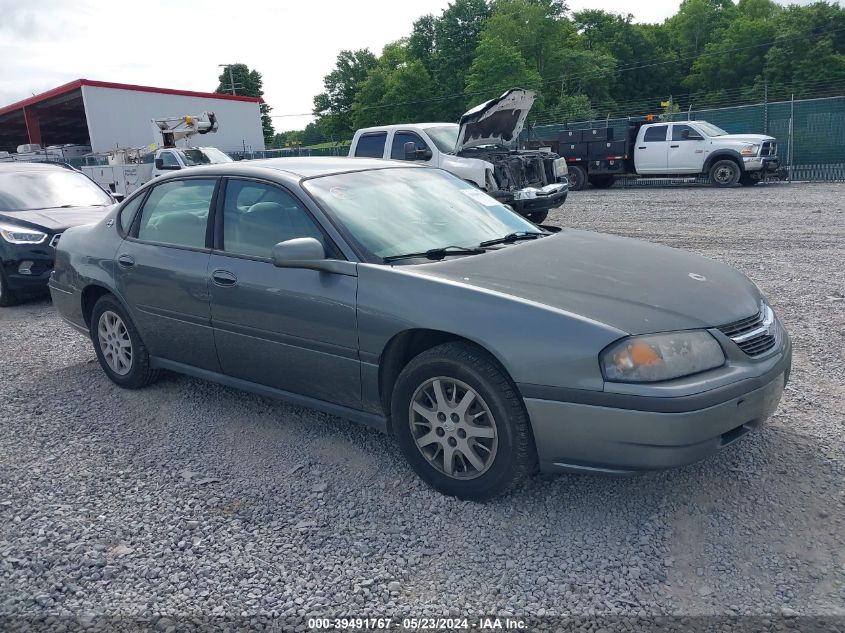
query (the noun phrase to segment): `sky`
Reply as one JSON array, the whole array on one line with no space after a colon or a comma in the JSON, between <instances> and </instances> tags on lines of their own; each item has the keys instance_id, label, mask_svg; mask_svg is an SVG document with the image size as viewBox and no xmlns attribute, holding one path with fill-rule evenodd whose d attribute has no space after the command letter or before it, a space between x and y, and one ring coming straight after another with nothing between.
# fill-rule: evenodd
<instances>
[{"instance_id":1,"label":"sky","mask_svg":"<svg viewBox=\"0 0 845 633\"><path fill-rule=\"evenodd\" d=\"M449 4L448 0L239 0L235 3L204 0L146 0L142 3L114 0L0 0L0 60L0 107L79 78L209 92L217 88L220 64L243 63L263 74L265 100L273 109L276 130L300 129L309 122L314 95L322 90L322 77L332 70L338 51L366 47L378 54L384 45L410 33L413 21L426 13L438 14ZM638 22L660 22L677 11L680 0L569 0L570 9L598 8L613 12L632 13ZM166 117L195 113L161 113Z\"/></svg>"}]
</instances>

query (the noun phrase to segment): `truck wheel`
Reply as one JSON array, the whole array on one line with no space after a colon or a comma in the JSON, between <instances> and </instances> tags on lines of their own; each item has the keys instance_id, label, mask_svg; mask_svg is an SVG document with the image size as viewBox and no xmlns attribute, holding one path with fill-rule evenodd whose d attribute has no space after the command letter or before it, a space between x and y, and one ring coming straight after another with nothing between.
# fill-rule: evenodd
<instances>
[{"instance_id":1,"label":"truck wheel","mask_svg":"<svg viewBox=\"0 0 845 633\"><path fill-rule=\"evenodd\" d=\"M611 187L615 181L615 177L612 175L602 175L600 176L593 176L589 178L589 182L594 188L601 189L605 189Z\"/></svg>"},{"instance_id":2,"label":"truck wheel","mask_svg":"<svg viewBox=\"0 0 845 633\"><path fill-rule=\"evenodd\" d=\"M536 224L540 224L545 221L549 213L548 209L544 211L540 211L528 212L525 217L530 221Z\"/></svg>"},{"instance_id":3,"label":"truck wheel","mask_svg":"<svg viewBox=\"0 0 845 633\"><path fill-rule=\"evenodd\" d=\"M754 178L748 174L743 174L739 179L740 185L748 187L752 186L756 186L761 180Z\"/></svg>"},{"instance_id":4,"label":"truck wheel","mask_svg":"<svg viewBox=\"0 0 845 633\"><path fill-rule=\"evenodd\" d=\"M734 161L725 159L716 162L710 167L709 176L711 185L717 187L730 187L736 185L740 178L741 174L740 168Z\"/></svg>"},{"instance_id":5,"label":"truck wheel","mask_svg":"<svg viewBox=\"0 0 845 633\"><path fill-rule=\"evenodd\" d=\"M579 191L584 189L587 183L587 175L586 171L582 166L574 165L569 167L568 175L570 184L570 190Z\"/></svg>"}]
</instances>

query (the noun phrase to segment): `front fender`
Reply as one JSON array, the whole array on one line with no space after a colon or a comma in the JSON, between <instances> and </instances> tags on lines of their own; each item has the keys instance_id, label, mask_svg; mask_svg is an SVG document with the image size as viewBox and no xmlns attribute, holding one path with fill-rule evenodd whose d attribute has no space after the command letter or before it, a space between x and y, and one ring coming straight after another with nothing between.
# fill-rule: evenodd
<instances>
[{"instance_id":1,"label":"front fender","mask_svg":"<svg viewBox=\"0 0 845 633\"><path fill-rule=\"evenodd\" d=\"M457 176L463 180L471 182L483 189L487 189L487 175L488 171L492 172L493 165L483 160L458 157L453 155L445 154L442 157L440 167L445 170Z\"/></svg>"},{"instance_id":2,"label":"front fender","mask_svg":"<svg viewBox=\"0 0 845 633\"><path fill-rule=\"evenodd\" d=\"M711 152L706 161L704 167L705 172L709 171L713 164L718 160L729 159L733 160L739 164L741 171L745 171L743 156L736 150L725 148L721 148Z\"/></svg>"}]
</instances>

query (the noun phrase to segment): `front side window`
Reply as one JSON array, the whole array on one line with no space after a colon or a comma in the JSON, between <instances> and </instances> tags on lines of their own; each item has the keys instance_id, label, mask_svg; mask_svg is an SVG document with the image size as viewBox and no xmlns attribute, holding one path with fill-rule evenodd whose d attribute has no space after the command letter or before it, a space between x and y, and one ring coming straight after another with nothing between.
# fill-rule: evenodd
<instances>
[{"instance_id":1,"label":"front side window","mask_svg":"<svg viewBox=\"0 0 845 633\"><path fill-rule=\"evenodd\" d=\"M398 160L405 160L405 152L404 147L407 142L414 142L416 151L429 149L427 145L419 135L411 132L395 132L391 147L391 158Z\"/></svg>"},{"instance_id":2,"label":"front side window","mask_svg":"<svg viewBox=\"0 0 845 633\"><path fill-rule=\"evenodd\" d=\"M154 187L142 209L137 236L140 240L204 249L206 241L206 230L210 207L216 183L215 179L189 179L168 181Z\"/></svg>"},{"instance_id":3,"label":"front side window","mask_svg":"<svg viewBox=\"0 0 845 633\"><path fill-rule=\"evenodd\" d=\"M269 184L250 181L230 180L227 185L223 213L223 249L230 253L270 259L273 247L280 242L303 237L312 237L324 243L323 235L306 209L291 195L282 189Z\"/></svg>"},{"instance_id":4,"label":"front side window","mask_svg":"<svg viewBox=\"0 0 845 633\"><path fill-rule=\"evenodd\" d=\"M386 132L380 132L382 133L365 134L359 137L355 152L355 157L361 157L382 158L384 154L384 150L386 139Z\"/></svg>"},{"instance_id":5,"label":"front side window","mask_svg":"<svg viewBox=\"0 0 845 633\"><path fill-rule=\"evenodd\" d=\"M644 138L644 142L657 142L666 141L667 131L667 125L659 125L647 129Z\"/></svg>"},{"instance_id":6,"label":"front side window","mask_svg":"<svg viewBox=\"0 0 845 633\"><path fill-rule=\"evenodd\" d=\"M85 175L69 169L58 168L30 171L11 171L0 173L0 211L36 210L41 209L57 209L88 206L106 206L114 204L114 200L102 189Z\"/></svg>"},{"instance_id":7,"label":"front side window","mask_svg":"<svg viewBox=\"0 0 845 633\"><path fill-rule=\"evenodd\" d=\"M171 152L161 152L160 156L163 166L168 167L181 167L175 155Z\"/></svg>"},{"instance_id":8,"label":"front side window","mask_svg":"<svg viewBox=\"0 0 845 633\"><path fill-rule=\"evenodd\" d=\"M688 138L684 138L684 131L686 131L689 137L696 138L696 137L700 138L701 136L697 130L690 126L685 124L674 124L672 130L672 141L682 141L691 140Z\"/></svg>"},{"instance_id":9,"label":"front side window","mask_svg":"<svg viewBox=\"0 0 845 633\"><path fill-rule=\"evenodd\" d=\"M352 241L369 256L379 258L449 246L476 247L483 241L500 238L514 232L538 232L537 227L477 188L442 170L410 166L345 173L314 178L304 182L303 186L339 224L343 225Z\"/></svg>"}]
</instances>

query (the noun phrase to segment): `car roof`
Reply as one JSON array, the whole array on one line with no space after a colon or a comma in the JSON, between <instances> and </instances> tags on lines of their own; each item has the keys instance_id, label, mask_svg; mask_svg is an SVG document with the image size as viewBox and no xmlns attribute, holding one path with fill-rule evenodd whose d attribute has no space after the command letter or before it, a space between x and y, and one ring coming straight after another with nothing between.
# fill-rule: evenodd
<instances>
[{"instance_id":1,"label":"car roof","mask_svg":"<svg viewBox=\"0 0 845 633\"><path fill-rule=\"evenodd\" d=\"M253 160L203 166L195 169L217 168L215 170L223 173L228 172L238 172L243 169L266 169L285 172L303 178L350 172L400 167L407 168L422 168L422 166L408 162L368 158L346 157L283 157L277 158Z\"/></svg>"},{"instance_id":2,"label":"car roof","mask_svg":"<svg viewBox=\"0 0 845 633\"><path fill-rule=\"evenodd\" d=\"M69 169L66 165L58 163L42 162L0 162L0 171L7 172L22 172L45 171L60 169L65 170Z\"/></svg>"},{"instance_id":3,"label":"car roof","mask_svg":"<svg viewBox=\"0 0 845 633\"><path fill-rule=\"evenodd\" d=\"M452 126L458 127L458 124L453 122L430 122L428 123L412 123L377 126L359 129L357 133L365 133L409 129L425 129L433 127Z\"/></svg>"}]
</instances>

